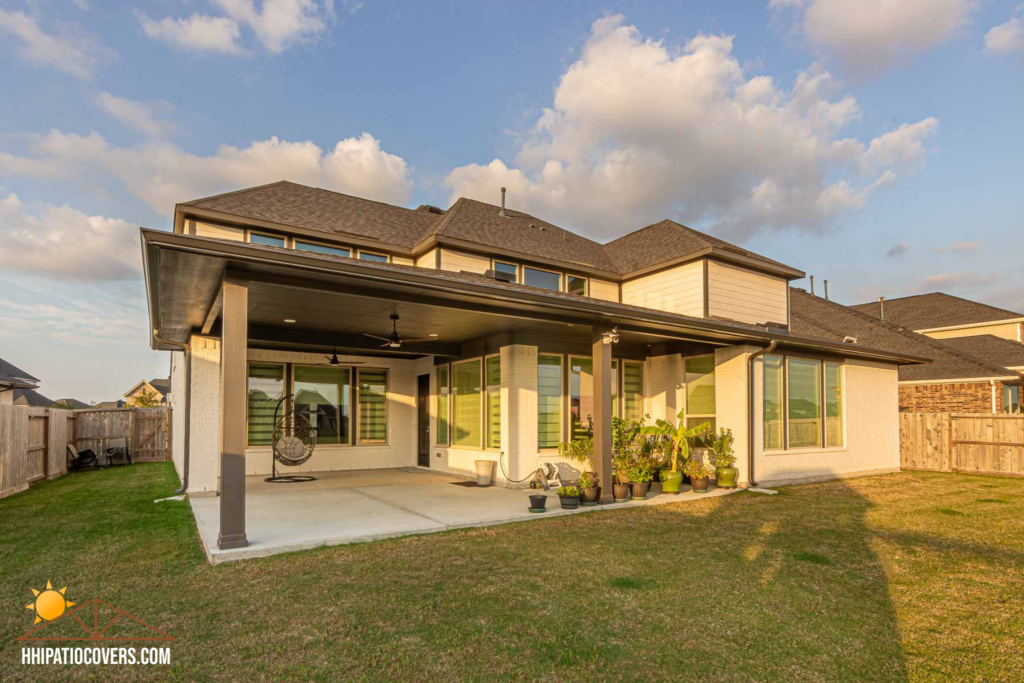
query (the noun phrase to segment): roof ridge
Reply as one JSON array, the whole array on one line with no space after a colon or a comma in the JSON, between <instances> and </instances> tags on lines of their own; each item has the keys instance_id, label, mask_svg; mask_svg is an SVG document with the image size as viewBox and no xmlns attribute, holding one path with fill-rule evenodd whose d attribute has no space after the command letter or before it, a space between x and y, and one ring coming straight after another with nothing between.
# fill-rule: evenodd
<instances>
[{"instance_id":1,"label":"roof ridge","mask_svg":"<svg viewBox=\"0 0 1024 683\"><path fill-rule=\"evenodd\" d=\"M633 236L666 222L674 222L669 219L663 219L629 232L621 236L602 245L606 247L614 244L622 240Z\"/></svg>"},{"instance_id":2,"label":"roof ridge","mask_svg":"<svg viewBox=\"0 0 1024 683\"><path fill-rule=\"evenodd\" d=\"M427 236L444 234L444 230L451 224L455 217L464 206L468 200L464 197L459 197L440 218L435 229L428 231Z\"/></svg>"},{"instance_id":3,"label":"roof ridge","mask_svg":"<svg viewBox=\"0 0 1024 683\"><path fill-rule=\"evenodd\" d=\"M252 191L264 189L277 185L284 184L297 184L287 180L280 180L256 186L239 189L182 202L183 205L196 205L200 202L246 193Z\"/></svg>"}]
</instances>

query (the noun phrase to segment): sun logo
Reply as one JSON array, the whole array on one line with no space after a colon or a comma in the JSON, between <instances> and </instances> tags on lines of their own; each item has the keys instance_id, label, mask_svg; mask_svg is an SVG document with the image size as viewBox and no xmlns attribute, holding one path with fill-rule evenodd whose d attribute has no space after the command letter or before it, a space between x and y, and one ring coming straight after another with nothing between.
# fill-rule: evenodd
<instances>
[{"instance_id":1,"label":"sun logo","mask_svg":"<svg viewBox=\"0 0 1024 683\"><path fill-rule=\"evenodd\" d=\"M45 590L41 591L31 589L36 598L32 604L26 605L26 609L33 609L36 615L34 624L44 621L51 621L61 616L67 608L72 606L76 603L67 601L64 596L67 586L59 590L54 589L48 580Z\"/></svg>"}]
</instances>

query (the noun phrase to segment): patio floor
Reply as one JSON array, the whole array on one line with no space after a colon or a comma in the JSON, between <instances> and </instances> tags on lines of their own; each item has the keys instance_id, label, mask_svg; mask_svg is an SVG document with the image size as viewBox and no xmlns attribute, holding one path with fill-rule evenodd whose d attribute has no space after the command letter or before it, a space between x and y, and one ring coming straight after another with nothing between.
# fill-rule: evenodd
<instances>
[{"instance_id":1,"label":"patio floor","mask_svg":"<svg viewBox=\"0 0 1024 683\"><path fill-rule=\"evenodd\" d=\"M465 480L416 468L318 473L315 482L287 484L266 483L263 476L246 477L246 523L249 545L244 548L221 550L216 547L219 525L219 498L191 498L190 502L207 556L212 564L330 545L371 541L401 536L522 521L548 517L682 502L732 493L736 490L714 489L702 495L686 490L678 495L659 494L641 501L565 510L560 509L557 495L550 490L546 514L534 514L527 511L527 490L512 490L495 486L480 488L455 485Z\"/></svg>"}]
</instances>

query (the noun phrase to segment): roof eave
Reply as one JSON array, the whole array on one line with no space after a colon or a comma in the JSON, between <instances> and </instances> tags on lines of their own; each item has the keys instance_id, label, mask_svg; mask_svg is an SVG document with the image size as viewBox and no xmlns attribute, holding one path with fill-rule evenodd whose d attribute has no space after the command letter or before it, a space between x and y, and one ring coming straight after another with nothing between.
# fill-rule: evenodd
<instances>
[{"instance_id":1,"label":"roof eave","mask_svg":"<svg viewBox=\"0 0 1024 683\"><path fill-rule=\"evenodd\" d=\"M622 281L633 279L669 268L706 258L711 258L736 264L790 281L803 278L807 275L803 271L787 266L770 264L720 247L711 246L701 249L682 256L628 272L621 276Z\"/></svg>"}]
</instances>

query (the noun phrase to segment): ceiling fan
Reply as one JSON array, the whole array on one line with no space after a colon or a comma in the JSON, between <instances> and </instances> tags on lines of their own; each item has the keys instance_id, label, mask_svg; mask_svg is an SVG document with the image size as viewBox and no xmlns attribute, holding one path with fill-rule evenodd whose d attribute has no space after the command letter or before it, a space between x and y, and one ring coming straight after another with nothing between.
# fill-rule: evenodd
<instances>
[{"instance_id":1,"label":"ceiling fan","mask_svg":"<svg viewBox=\"0 0 1024 683\"><path fill-rule=\"evenodd\" d=\"M338 357L336 348L335 348L332 355L323 357L328 361L328 365L334 366L338 366L342 365L342 364ZM343 364L348 365L358 365L365 364L365 361L347 361Z\"/></svg>"},{"instance_id":2,"label":"ceiling fan","mask_svg":"<svg viewBox=\"0 0 1024 683\"><path fill-rule=\"evenodd\" d=\"M393 325L393 333L387 338L365 333L365 336L382 341L383 341L382 348L400 349L403 343L415 343L437 341L438 335L432 334L427 338L403 340L397 332L397 323L399 319L399 315L396 313L390 315Z\"/></svg>"}]
</instances>

